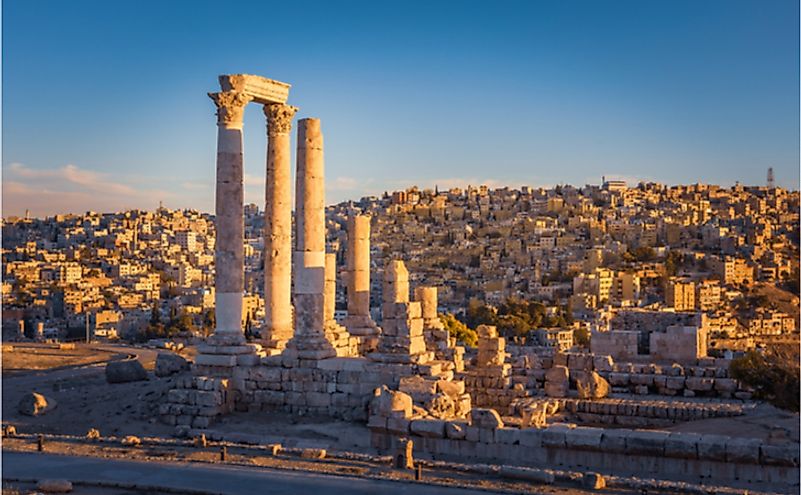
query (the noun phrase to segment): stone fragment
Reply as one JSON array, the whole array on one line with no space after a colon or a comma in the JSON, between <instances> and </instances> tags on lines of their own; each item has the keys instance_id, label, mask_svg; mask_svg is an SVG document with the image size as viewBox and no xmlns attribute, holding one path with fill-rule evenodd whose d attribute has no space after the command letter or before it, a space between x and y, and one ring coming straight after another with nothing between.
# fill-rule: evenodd
<instances>
[{"instance_id":1,"label":"stone fragment","mask_svg":"<svg viewBox=\"0 0 801 495\"><path fill-rule=\"evenodd\" d=\"M327 453L326 449L310 448L306 448L301 451L300 457L306 459L323 459L326 457Z\"/></svg>"},{"instance_id":2,"label":"stone fragment","mask_svg":"<svg viewBox=\"0 0 801 495\"><path fill-rule=\"evenodd\" d=\"M39 481L36 486L37 489L44 493L68 493L73 490L73 486L70 481L63 479L44 479Z\"/></svg>"},{"instance_id":3,"label":"stone fragment","mask_svg":"<svg viewBox=\"0 0 801 495\"><path fill-rule=\"evenodd\" d=\"M565 397L567 394L569 386L569 372L567 366L556 365L547 371L545 378L545 393L550 397Z\"/></svg>"},{"instance_id":4,"label":"stone fragment","mask_svg":"<svg viewBox=\"0 0 801 495\"><path fill-rule=\"evenodd\" d=\"M123 383L137 381L148 380L147 373L140 361L136 358L117 361L110 361L106 366L105 373L106 379L108 383Z\"/></svg>"},{"instance_id":5,"label":"stone fragment","mask_svg":"<svg viewBox=\"0 0 801 495\"><path fill-rule=\"evenodd\" d=\"M473 408L471 411L471 422L472 426L480 428L495 429L504 427L504 424L498 412L493 409L483 408Z\"/></svg>"},{"instance_id":6,"label":"stone fragment","mask_svg":"<svg viewBox=\"0 0 801 495\"><path fill-rule=\"evenodd\" d=\"M552 471L532 468L509 466L500 466L499 475L505 478L525 480L543 484L552 484L555 480L555 476Z\"/></svg>"},{"instance_id":7,"label":"stone fragment","mask_svg":"<svg viewBox=\"0 0 801 495\"><path fill-rule=\"evenodd\" d=\"M182 356L172 353L159 353L156 360L154 374L159 377L164 377L189 369L189 363Z\"/></svg>"},{"instance_id":8,"label":"stone fragment","mask_svg":"<svg viewBox=\"0 0 801 495\"><path fill-rule=\"evenodd\" d=\"M129 436L124 437L122 441L123 446L124 445L133 446L138 446L142 443L139 437L131 435L127 435Z\"/></svg>"},{"instance_id":9,"label":"stone fragment","mask_svg":"<svg viewBox=\"0 0 801 495\"><path fill-rule=\"evenodd\" d=\"M375 390L370 406L371 415L376 415L385 417L396 416L407 418L412 415L412 400L410 396L402 392L393 391L384 385Z\"/></svg>"},{"instance_id":10,"label":"stone fragment","mask_svg":"<svg viewBox=\"0 0 801 495\"><path fill-rule=\"evenodd\" d=\"M38 416L46 413L55 408L57 404L55 400L48 398L43 395L33 392L23 395L18 404L18 412L24 415L31 416Z\"/></svg>"},{"instance_id":11,"label":"stone fragment","mask_svg":"<svg viewBox=\"0 0 801 495\"><path fill-rule=\"evenodd\" d=\"M579 399L599 399L607 397L609 393L609 383L596 372L592 371L593 372L585 372L580 374L576 381Z\"/></svg>"},{"instance_id":12,"label":"stone fragment","mask_svg":"<svg viewBox=\"0 0 801 495\"><path fill-rule=\"evenodd\" d=\"M447 395L439 393L441 394L436 394L429 400L425 404L425 408L431 416L440 419L446 419L453 418L455 414L455 403L453 399Z\"/></svg>"},{"instance_id":13,"label":"stone fragment","mask_svg":"<svg viewBox=\"0 0 801 495\"><path fill-rule=\"evenodd\" d=\"M101 436L99 430L98 430L94 428L91 428L87 431L86 438L92 440L96 440L100 438Z\"/></svg>"}]
</instances>

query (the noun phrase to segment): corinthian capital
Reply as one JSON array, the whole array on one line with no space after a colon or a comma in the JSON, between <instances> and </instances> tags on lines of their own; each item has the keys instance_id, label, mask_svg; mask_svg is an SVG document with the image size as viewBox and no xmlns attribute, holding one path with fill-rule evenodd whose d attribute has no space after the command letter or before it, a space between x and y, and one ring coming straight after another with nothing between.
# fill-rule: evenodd
<instances>
[{"instance_id":1,"label":"corinthian capital","mask_svg":"<svg viewBox=\"0 0 801 495\"><path fill-rule=\"evenodd\" d=\"M281 134L286 134L291 132L292 119L299 108L289 105L277 103L273 104L267 104L263 107L267 122L267 131L268 135Z\"/></svg>"},{"instance_id":2,"label":"corinthian capital","mask_svg":"<svg viewBox=\"0 0 801 495\"><path fill-rule=\"evenodd\" d=\"M252 97L244 93L235 91L225 91L216 93L208 93L209 97L213 100L217 108L218 125L228 127L241 127L243 122L243 115L245 106L252 100Z\"/></svg>"}]
</instances>

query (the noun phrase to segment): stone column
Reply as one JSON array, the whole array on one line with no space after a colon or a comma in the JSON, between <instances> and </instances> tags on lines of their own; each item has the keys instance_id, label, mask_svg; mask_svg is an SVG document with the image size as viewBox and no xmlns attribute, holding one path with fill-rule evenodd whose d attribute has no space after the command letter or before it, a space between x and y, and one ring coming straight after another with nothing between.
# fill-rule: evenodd
<instances>
[{"instance_id":1,"label":"stone column","mask_svg":"<svg viewBox=\"0 0 801 495\"><path fill-rule=\"evenodd\" d=\"M216 321L215 338L221 342L240 343L244 342L241 318L244 280L243 154L242 133L244 108L251 99L248 95L233 90L209 94L217 107L218 125L215 210L216 220L215 271L215 301Z\"/></svg>"},{"instance_id":2,"label":"stone column","mask_svg":"<svg viewBox=\"0 0 801 495\"><path fill-rule=\"evenodd\" d=\"M291 159L290 136L292 120L297 110L296 107L283 104L268 104L263 107L267 122L268 145L267 151L265 208L264 253L264 279L265 323L262 333L262 337L268 347L275 349L283 349L293 333L291 298L292 232L291 175Z\"/></svg>"},{"instance_id":3,"label":"stone column","mask_svg":"<svg viewBox=\"0 0 801 495\"><path fill-rule=\"evenodd\" d=\"M386 265L385 270L383 288L383 299L384 303L409 303L409 275L407 270L403 261L399 260L391 260Z\"/></svg>"},{"instance_id":4,"label":"stone column","mask_svg":"<svg viewBox=\"0 0 801 495\"><path fill-rule=\"evenodd\" d=\"M348 272L348 314L355 316L369 316L370 302L370 217L365 215L353 215L348 222L347 268Z\"/></svg>"},{"instance_id":5,"label":"stone column","mask_svg":"<svg viewBox=\"0 0 801 495\"><path fill-rule=\"evenodd\" d=\"M426 320L432 320L437 318L437 287L422 286L415 289L415 299L421 303L422 317Z\"/></svg>"},{"instance_id":6,"label":"stone column","mask_svg":"<svg viewBox=\"0 0 801 495\"><path fill-rule=\"evenodd\" d=\"M296 246L294 256L294 283L295 333L287 347L296 351L299 358L312 360L354 354L357 342L350 338L347 332L333 321L326 321L325 295L326 277L326 230L324 184L323 140L319 119L306 118L298 121L296 189Z\"/></svg>"},{"instance_id":7,"label":"stone column","mask_svg":"<svg viewBox=\"0 0 801 495\"><path fill-rule=\"evenodd\" d=\"M25 339L25 324L24 320L19 320L18 323L18 338L21 340Z\"/></svg>"},{"instance_id":8,"label":"stone column","mask_svg":"<svg viewBox=\"0 0 801 495\"><path fill-rule=\"evenodd\" d=\"M335 324L336 289L336 253L327 253L325 259L325 286L324 309L324 318L326 326L329 327Z\"/></svg>"},{"instance_id":9,"label":"stone column","mask_svg":"<svg viewBox=\"0 0 801 495\"><path fill-rule=\"evenodd\" d=\"M348 315L343 323L351 335L357 336L359 342L359 349L362 354L372 352L376 348L380 331L370 314L370 217L366 215L353 215L349 218L348 226L347 264L348 278Z\"/></svg>"},{"instance_id":10,"label":"stone column","mask_svg":"<svg viewBox=\"0 0 801 495\"><path fill-rule=\"evenodd\" d=\"M296 335L311 334L324 331L324 311L325 233L323 137L321 132L319 119L301 119L298 126L296 188L296 237L294 285L295 301L295 327Z\"/></svg>"}]
</instances>

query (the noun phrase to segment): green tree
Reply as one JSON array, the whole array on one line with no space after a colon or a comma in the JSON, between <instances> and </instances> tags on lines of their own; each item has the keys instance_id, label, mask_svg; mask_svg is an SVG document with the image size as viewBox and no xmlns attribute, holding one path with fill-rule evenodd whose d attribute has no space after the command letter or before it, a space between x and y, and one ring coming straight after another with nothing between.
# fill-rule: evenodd
<instances>
[{"instance_id":1,"label":"green tree","mask_svg":"<svg viewBox=\"0 0 801 495\"><path fill-rule=\"evenodd\" d=\"M529 324L522 318L516 315L507 314L499 317L497 324L498 329L503 335L510 336L526 336L531 328Z\"/></svg>"},{"instance_id":2,"label":"green tree","mask_svg":"<svg viewBox=\"0 0 801 495\"><path fill-rule=\"evenodd\" d=\"M756 351L749 351L742 357L733 360L730 366L730 373L732 377L739 380L754 389L754 397L770 401L775 406L797 412L799 411L799 388L801 384L799 380L799 363L797 349L789 350L776 346L763 354Z\"/></svg>"},{"instance_id":3,"label":"green tree","mask_svg":"<svg viewBox=\"0 0 801 495\"><path fill-rule=\"evenodd\" d=\"M573 340L575 344L584 348L589 348L590 344L590 334L588 330L584 327L579 327L573 330Z\"/></svg>"},{"instance_id":4,"label":"green tree","mask_svg":"<svg viewBox=\"0 0 801 495\"><path fill-rule=\"evenodd\" d=\"M440 313L438 316L448 332L450 336L454 337L463 344L470 347L474 347L477 345L478 337L476 332L468 327L453 315L449 313L444 314Z\"/></svg>"}]
</instances>

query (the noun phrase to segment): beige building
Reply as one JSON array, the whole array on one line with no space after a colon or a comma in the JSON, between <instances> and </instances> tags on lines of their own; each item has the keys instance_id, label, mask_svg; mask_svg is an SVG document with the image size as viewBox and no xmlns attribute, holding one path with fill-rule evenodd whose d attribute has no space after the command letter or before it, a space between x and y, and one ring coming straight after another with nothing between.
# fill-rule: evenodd
<instances>
[{"instance_id":1,"label":"beige building","mask_svg":"<svg viewBox=\"0 0 801 495\"><path fill-rule=\"evenodd\" d=\"M665 291L665 302L668 307L672 307L677 311L693 311L695 308L695 288L694 283L690 281L675 280L671 280L666 284Z\"/></svg>"}]
</instances>

